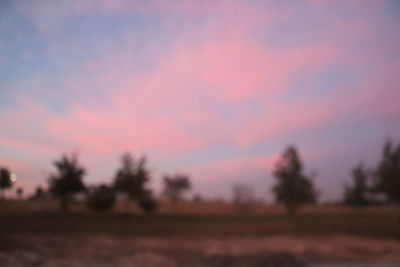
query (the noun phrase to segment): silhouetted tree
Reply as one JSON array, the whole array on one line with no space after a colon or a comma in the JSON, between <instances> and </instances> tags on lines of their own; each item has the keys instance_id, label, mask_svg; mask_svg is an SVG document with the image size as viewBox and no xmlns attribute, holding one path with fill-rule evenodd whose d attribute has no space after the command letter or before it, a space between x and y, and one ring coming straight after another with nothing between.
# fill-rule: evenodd
<instances>
[{"instance_id":1,"label":"silhouetted tree","mask_svg":"<svg viewBox=\"0 0 400 267\"><path fill-rule=\"evenodd\" d=\"M133 157L128 153L122 154L121 160L122 166L117 171L114 180L114 188L119 192L127 194L129 198L135 201L139 204L138 202L141 198L145 196L147 192L145 187L147 183L150 179L150 173L146 166L146 157L141 157L135 161Z\"/></svg>"},{"instance_id":2,"label":"silhouetted tree","mask_svg":"<svg viewBox=\"0 0 400 267\"><path fill-rule=\"evenodd\" d=\"M32 198L38 198L36 199L44 198L45 194L45 193L42 187L38 186L37 188L36 186L35 192Z\"/></svg>"},{"instance_id":3,"label":"silhouetted tree","mask_svg":"<svg viewBox=\"0 0 400 267\"><path fill-rule=\"evenodd\" d=\"M116 198L116 194L114 189L110 187L105 185L101 185L101 186L94 188L93 191L89 192L87 202L88 207L92 210L97 211L106 211L110 210L113 206L115 202Z\"/></svg>"},{"instance_id":4,"label":"silhouetted tree","mask_svg":"<svg viewBox=\"0 0 400 267\"><path fill-rule=\"evenodd\" d=\"M232 187L233 192L233 203L235 206L238 212L242 213L246 213L250 210L252 205L254 201L253 194L253 189L251 186L242 184L237 184Z\"/></svg>"},{"instance_id":5,"label":"silhouetted tree","mask_svg":"<svg viewBox=\"0 0 400 267\"><path fill-rule=\"evenodd\" d=\"M376 192L380 192L386 194L389 200L389 201L400 204L400 143L396 146L390 139L386 139L382 153L382 157L374 173L375 181L373 188Z\"/></svg>"},{"instance_id":6,"label":"silhouetted tree","mask_svg":"<svg viewBox=\"0 0 400 267\"><path fill-rule=\"evenodd\" d=\"M4 198L4 190L8 189L12 187L11 172L6 168L2 167L1 169L0 167L0 200L3 200Z\"/></svg>"},{"instance_id":7,"label":"silhouetted tree","mask_svg":"<svg viewBox=\"0 0 400 267\"><path fill-rule=\"evenodd\" d=\"M16 193L19 200L21 200L23 195L23 188L19 187L18 189L17 187Z\"/></svg>"},{"instance_id":8,"label":"silhouetted tree","mask_svg":"<svg viewBox=\"0 0 400 267\"><path fill-rule=\"evenodd\" d=\"M164 183L164 187L163 194L172 202L174 206L175 212L177 212L177 203L182 200L183 196L183 195L186 191L190 190L191 186L190 180L188 176L181 174L177 174L172 176L165 175L163 179Z\"/></svg>"},{"instance_id":9,"label":"silhouetted tree","mask_svg":"<svg viewBox=\"0 0 400 267\"><path fill-rule=\"evenodd\" d=\"M367 195L369 189L367 184L368 180L368 172L365 168L361 162L351 171L353 182L353 184L349 185L345 185L344 203L347 205L350 205L358 207L362 207L372 203L368 200Z\"/></svg>"},{"instance_id":10,"label":"silhouetted tree","mask_svg":"<svg viewBox=\"0 0 400 267\"><path fill-rule=\"evenodd\" d=\"M310 177L303 173L303 165L295 147L290 145L284 152L281 159L277 163L274 173L277 183L272 190L275 193L276 201L284 204L290 214L295 214L299 206L306 203L316 203L317 195Z\"/></svg>"},{"instance_id":11,"label":"silhouetted tree","mask_svg":"<svg viewBox=\"0 0 400 267\"><path fill-rule=\"evenodd\" d=\"M148 214L152 214L153 213L157 210L158 206L158 204L150 190L146 190L142 197L139 198L138 203L139 207L145 212Z\"/></svg>"},{"instance_id":12,"label":"silhouetted tree","mask_svg":"<svg viewBox=\"0 0 400 267\"><path fill-rule=\"evenodd\" d=\"M85 191L85 186L83 180L83 178L86 173L85 169L79 165L76 155L72 155L71 157L64 155L60 159L53 162L57 172L50 175L49 183L50 189L49 187L50 192L57 196L60 200L61 208L64 211L68 211L69 205L72 198L76 193L80 192Z\"/></svg>"}]
</instances>

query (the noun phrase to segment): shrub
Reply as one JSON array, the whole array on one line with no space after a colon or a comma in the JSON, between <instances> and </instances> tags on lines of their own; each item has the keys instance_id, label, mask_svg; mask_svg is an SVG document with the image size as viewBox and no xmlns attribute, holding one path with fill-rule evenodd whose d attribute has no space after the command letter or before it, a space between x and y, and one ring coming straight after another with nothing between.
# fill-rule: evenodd
<instances>
[{"instance_id":1,"label":"shrub","mask_svg":"<svg viewBox=\"0 0 400 267\"><path fill-rule=\"evenodd\" d=\"M138 200L138 204L141 209L148 214L151 214L155 212L158 207L158 203L157 202L152 195L152 194L148 193L150 194L146 194Z\"/></svg>"},{"instance_id":2,"label":"shrub","mask_svg":"<svg viewBox=\"0 0 400 267\"><path fill-rule=\"evenodd\" d=\"M101 185L93 190L91 193L89 193L87 202L88 206L91 210L98 211L106 211L110 210L113 206L115 202L116 198L116 195L114 189L110 187L103 185Z\"/></svg>"}]
</instances>

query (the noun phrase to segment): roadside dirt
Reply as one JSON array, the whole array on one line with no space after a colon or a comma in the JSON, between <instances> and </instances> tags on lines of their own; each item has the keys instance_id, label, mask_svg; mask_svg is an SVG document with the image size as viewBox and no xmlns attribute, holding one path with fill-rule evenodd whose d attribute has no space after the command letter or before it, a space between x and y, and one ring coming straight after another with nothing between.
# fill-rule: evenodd
<instances>
[{"instance_id":1,"label":"roadside dirt","mask_svg":"<svg viewBox=\"0 0 400 267\"><path fill-rule=\"evenodd\" d=\"M17 235L0 237L0 262L2 266L156 266L165 266L169 267L178 266L306 266L317 263L349 263L356 262L389 263L400 262L400 242L389 240L345 236L303 237L283 236L212 239L200 238L185 239L116 237L99 235L71 236L47 235Z\"/></svg>"}]
</instances>

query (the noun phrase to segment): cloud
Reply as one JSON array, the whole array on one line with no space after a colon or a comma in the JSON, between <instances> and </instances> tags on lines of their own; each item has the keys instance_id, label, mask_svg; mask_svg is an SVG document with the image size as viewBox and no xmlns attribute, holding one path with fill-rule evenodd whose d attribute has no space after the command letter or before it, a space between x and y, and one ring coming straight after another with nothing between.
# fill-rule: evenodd
<instances>
[{"instance_id":1,"label":"cloud","mask_svg":"<svg viewBox=\"0 0 400 267\"><path fill-rule=\"evenodd\" d=\"M253 101L265 98L267 105L292 86L291 76L330 64L337 52L333 48L316 44L285 51L277 50L265 43L251 39L248 33L255 26L251 23L245 23L249 29L237 32L236 24L242 25L242 21L235 21L219 19L216 26L226 30L218 35L199 39L192 36L207 36L208 31L201 28L195 33L191 32L170 45L168 49L159 53L152 68L143 72L129 72L129 69L135 69L135 55L122 51L127 56L121 61L120 51L108 51L89 64L92 74L84 84L99 86L92 94L85 95L75 104L69 107L69 112L64 116L54 117L48 123L48 129L55 136L65 136L81 147L85 147L89 153L107 153L129 147L135 150L158 150L162 152L178 152L209 147L222 142L230 142L234 145L242 145L241 131L247 131L242 127L256 115L245 110L250 109ZM274 128L279 127L281 117L277 116L276 121L270 114L277 111L284 106L275 105L256 117L268 117L269 127ZM99 95L107 95L106 104L95 103L94 107L89 103ZM229 23L232 28L227 31L223 25ZM72 82L69 87L73 89L76 83ZM302 126L300 122L294 128ZM217 31L214 27L211 32Z\"/></svg>"},{"instance_id":2,"label":"cloud","mask_svg":"<svg viewBox=\"0 0 400 267\"><path fill-rule=\"evenodd\" d=\"M37 33L33 38L38 47L29 47L33 56L40 59L36 65L31 66L30 73L42 73L40 83L35 80L38 75L27 75L22 82L12 84L14 103L0 108L0 146L15 154L22 151L32 158L41 157L46 160L60 153L77 149L87 157L99 157L98 162L91 162L91 166L100 166L110 157L127 150L145 152L155 155L158 161L172 157L184 157L213 150L231 148L223 160L190 170L197 179L211 182L221 177L244 177L247 172L260 177L270 157L257 156L265 142L280 144L295 136L321 139L328 130L338 134L352 125L374 125L390 128L400 113L398 82L396 71L399 67L399 54L395 52L400 40L393 33L395 28L389 20L382 20L384 7L380 5L339 4L306 2L292 5L241 1L86 1L43 1L38 4L14 5L18 15L31 22ZM83 18L89 36L85 35L77 21ZM98 22L103 23L106 30L98 30ZM26 44L17 43L13 46L26 48ZM204 160L199 157L197 165L202 166Z\"/></svg>"}]
</instances>

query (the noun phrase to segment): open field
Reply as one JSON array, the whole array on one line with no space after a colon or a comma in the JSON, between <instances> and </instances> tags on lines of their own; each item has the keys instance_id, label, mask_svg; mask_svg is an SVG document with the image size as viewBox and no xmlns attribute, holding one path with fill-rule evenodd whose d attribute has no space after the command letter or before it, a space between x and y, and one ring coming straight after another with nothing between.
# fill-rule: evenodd
<instances>
[{"instance_id":1,"label":"open field","mask_svg":"<svg viewBox=\"0 0 400 267\"><path fill-rule=\"evenodd\" d=\"M82 213L58 214L29 215L17 214L0 214L0 232L11 234L47 233L56 234L83 234L87 233L155 237L171 237L206 236L211 237L277 235L282 234L312 236L328 234L347 234L357 236L387 239L395 239L399 230L395 217L391 214L300 214L292 218L282 215L249 215L245 216L221 215L198 216L188 215L156 215L152 216L119 214L88 214Z\"/></svg>"},{"instance_id":2,"label":"open field","mask_svg":"<svg viewBox=\"0 0 400 267\"><path fill-rule=\"evenodd\" d=\"M236 207L231 203L224 201L207 201L205 202L180 202L177 207L179 214L190 215L238 215ZM53 213L59 211L59 201L49 199L47 200L29 200L25 201L11 200L0 202L0 213L15 213L19 214L24 213L30 213L38 211ZM310 206L302 206L300 210L300 214L342 214L361 213L351 207L336 205L314 205ZM254 203L249 210L249 214L254 215L284 215L286 211L282 205L259 203ZM110 213L129 213L142 214L141 210L131 201L125 202L121 201L116 204ZM389 214L395 211L393 207L365 207L362 211L373 214ZM156 214L167 214L176 213L175 206L166 201L161 201ZM90 212L84 203L72 203L70 208L72 212L86 213Z\"/></svg>"},{"instance_id":3,"label":"open field","mask_svg":"<svg viewBox=\"0 0 400 267\"><path fill-rule=\"evenodd\" d=\"M59 213L57 203L47 202L45 212L37 213L30 212L34 202L1 202L0 213L0 261L10 266L180 266L306 266L310 264L354 262L391 263L400 262L400 230L396 216L392 209L368 209L360 212L352 209L337 207L305 207L297 216L288 217L279 206L257 205L250 214L242 215L235 213L235 209L227 203L183 203L179 208L179 214L170 213L174 209L166 204L160 208L160 213L148 217L137 212L129 214L125 211L135 209L124 205L118 206L116 212L102 214L88 212L81 204L76 204L68 214Z\"/></svg>"}]
</instances>

